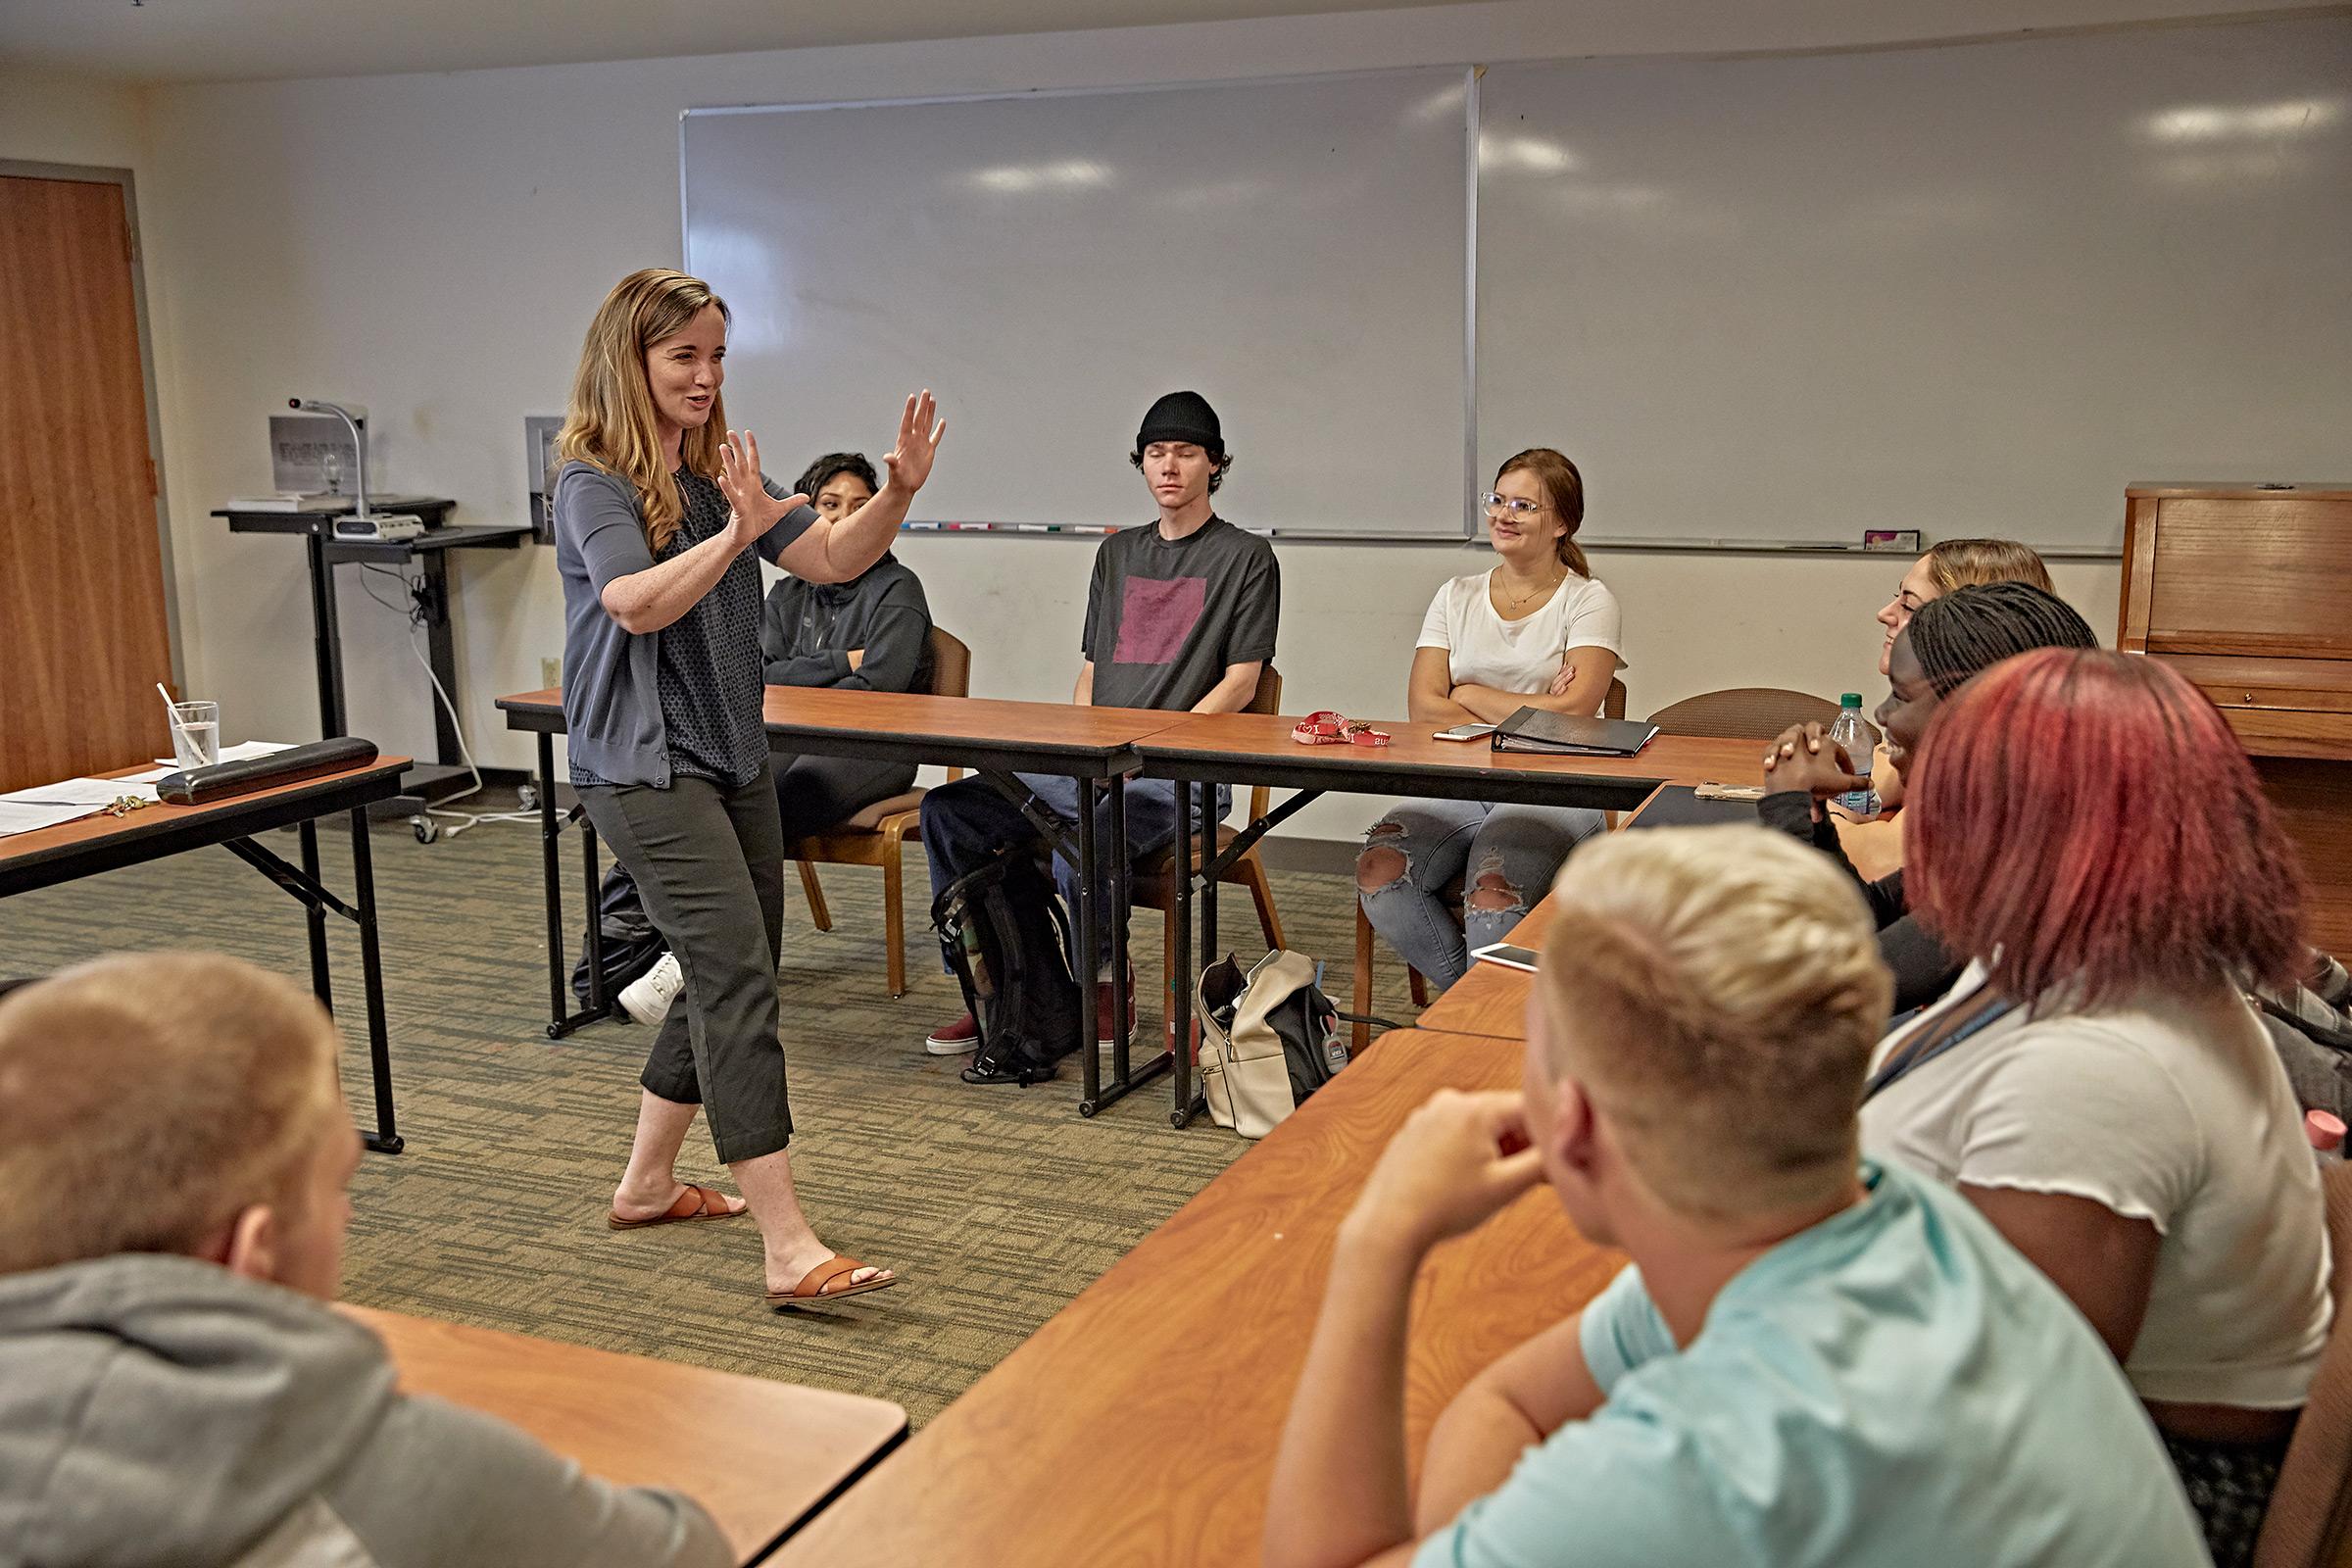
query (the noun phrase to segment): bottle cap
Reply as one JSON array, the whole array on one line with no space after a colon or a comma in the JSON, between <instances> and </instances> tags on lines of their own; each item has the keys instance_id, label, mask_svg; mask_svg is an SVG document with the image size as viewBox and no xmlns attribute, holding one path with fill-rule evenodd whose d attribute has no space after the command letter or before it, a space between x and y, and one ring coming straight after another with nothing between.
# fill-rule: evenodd
<instances>
[{"instance_id":1,"label":"bottle cap","mask_svg":"<svg viewBox=\"0 0 2352 1568\"><path fill-rule=\"evenodd\" d=\"M2314 1109L2307 1112L2303 1123L2307 1141L2313 1148L2325 1151L2342 1149L2347 1135L2346 1122L2327 1110Z\"/></svg>"},{"instance_id":2,"label":"bottle cap","mask_svg":"<svg viewBox=\"0 0 2352 1568\"><path fill-rule=\"evenodd\" d=\"M1840 704L1841 708L1859 709L1862 701L1861 695L1857 693L1846 693L1841 695Z\"/></svg>"}]
</instances>

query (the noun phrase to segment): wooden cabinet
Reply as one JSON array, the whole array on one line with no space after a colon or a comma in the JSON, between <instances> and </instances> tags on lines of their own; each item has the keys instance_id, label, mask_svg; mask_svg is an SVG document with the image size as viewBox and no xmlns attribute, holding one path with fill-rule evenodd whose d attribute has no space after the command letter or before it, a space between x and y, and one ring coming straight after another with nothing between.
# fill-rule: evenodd
<instances>
[{"instance_id":1,"label":"wooden cabinet","mask_svg":"<svg viewBox=\"0 0 2352 1568\"><path fill-rule=\"evenodd\" d=\"M2119 647L2165 660L2197 684L2220 709L2252 756L2270 797L2302 854L2312 890L2311 929L2314 942L2339 955L2352 954L2352 486L2150 486L2128 488L2126 553Z\"/></svg>"}]
</instances>

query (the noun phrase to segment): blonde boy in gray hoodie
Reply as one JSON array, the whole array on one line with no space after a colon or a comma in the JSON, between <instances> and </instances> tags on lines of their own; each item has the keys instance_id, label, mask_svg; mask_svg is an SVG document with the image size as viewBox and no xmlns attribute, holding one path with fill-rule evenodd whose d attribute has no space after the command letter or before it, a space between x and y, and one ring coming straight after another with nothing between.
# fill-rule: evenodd
<instances>
[{"instance_id":1,"label":"blonde boy in gray hoodie","mask_svg":"<svg viewBox=\"0 0 2352 1568\"><path fill-rule=\"evenodd\" d=\"M719 1568L733 1557L708 1515L681 1495L606 1485L509 1426L435 1399L406 1396L376 1336L333 1311L359 1145L338 1085L336 1030L314 1000L255 966L214 956L154 954L103 958L0 997L0 1568L169 1564L199 1568L427 1568L642 1565Z\"/></svg>"}]
</instances>

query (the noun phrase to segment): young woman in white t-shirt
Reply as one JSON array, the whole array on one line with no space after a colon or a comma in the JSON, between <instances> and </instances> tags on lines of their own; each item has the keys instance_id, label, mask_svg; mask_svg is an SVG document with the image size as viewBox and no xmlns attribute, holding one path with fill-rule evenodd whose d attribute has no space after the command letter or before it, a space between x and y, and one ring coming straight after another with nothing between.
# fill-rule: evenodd
<instances>
[{"instance_id":1,"label":"young woman in white t-shirt","mask_svg":"<svg viewBox=\"0 0 2352 1568\"><path fill-rule=\"evenodd\" d=\"M2167 1444L2220 1568L2245 1562L2330 1327L2324 1202L2293 1092L2240 985L2291 977L2300 962L2300 872L2240 746L2215 709L2162 662L2106 652L2045 649L1997 663L1944 703L1919 760L1908 808L1907 896L1969 965L1950 994L1878 1048L1862 1112L1864 1146L1954 1185L2073 1299L2115 1353Z\"/></svg>"},{"instance_id":2,"label":"young woman in white t-shirt","mask_svg":"<svg viewBox=\"0 0 2352 1568\"><path fill-rule=\"evenodd\" d=\"M1622 660L1620 614L1614 595L1593 577L1575 537L1585 512L1581 474L1561 453L1539 447L1506 460L1484 503L1495 566L1444 583L1433 600L1419 637L1408 684L1408 716L1416 722L1497 723L1524 705L1581 716L1597 714ZM1418 800L1401 805L1370 827L1356 867L1359 896L1370 923L1404 959L1441 991L1465 973L1470 949L1502 940L1544 893L1574 844L1602 828L1602 814L1591 809ZM1442 898L1457 882L1463 889L1463 910L1457 921Z\"/></svg>"}]
</instances>

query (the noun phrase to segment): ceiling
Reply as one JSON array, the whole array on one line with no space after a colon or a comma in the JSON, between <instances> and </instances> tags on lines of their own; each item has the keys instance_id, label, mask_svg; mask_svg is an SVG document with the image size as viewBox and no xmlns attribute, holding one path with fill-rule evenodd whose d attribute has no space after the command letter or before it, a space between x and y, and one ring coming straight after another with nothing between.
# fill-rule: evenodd
<instances>
[{"instance_id":1,"label":"ceiling","mask_svg":"<svg viewBox=\"0 0 2352 1568\"><path fill-rule=\"evenodd\" d=\"M376 74L664 57L1404 8L1472 0L0 0L0 65L107 79L160 82Z\"/></svg>"},{"instance_id":2,"label":"ceiling","mask_svg":"<svg viewBox=\"0 0 2352 1568\"><path fill-rule=\"evenodd\" d=\"M1508 32L1525 27L1555 37L1563 21L1592 32L1602 51L1865 43L2085 25L2098 26L2281 9L2272 0L1508 0L1508 4L1469 0L0 0L0 66L100 80L156 83L366 75L639 59L1357 12L1462 7Z\"/></svg>"}]
</instances>

